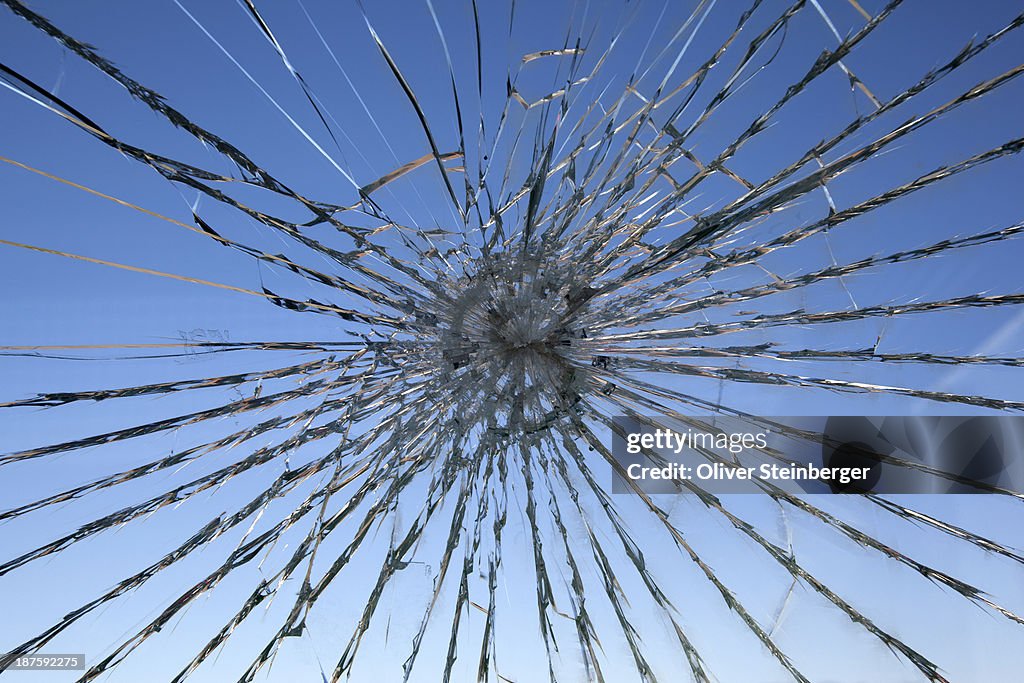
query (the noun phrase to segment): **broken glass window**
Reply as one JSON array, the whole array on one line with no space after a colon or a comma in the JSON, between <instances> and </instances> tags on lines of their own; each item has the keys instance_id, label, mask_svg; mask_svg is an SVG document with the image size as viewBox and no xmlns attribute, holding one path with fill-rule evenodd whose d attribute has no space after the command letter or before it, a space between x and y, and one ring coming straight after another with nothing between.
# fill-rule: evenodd
<instances>
[{"instance_id":1,"label":"broken glass window","mask_svg":"<svg viewBox=\"0 0 1024 683\"><path fill-rule=\"evenodd\" d=\"M33 653L85 652L86 668L59 680L782 681L1012 680L1024 629L1020 490L926 467L925 474L990 496L797 495L769 486L758 496L719 496L693 484L683 496L611 495L613 417L663 415L713 429L717 419L791 415L995 415L1021 412L1021 132L1022 16L1014 3L788 2L292 2L32 3L4 0L0 23L3 303L0 587L6 604L0 671Z\"/></svg>"}]
</instances>

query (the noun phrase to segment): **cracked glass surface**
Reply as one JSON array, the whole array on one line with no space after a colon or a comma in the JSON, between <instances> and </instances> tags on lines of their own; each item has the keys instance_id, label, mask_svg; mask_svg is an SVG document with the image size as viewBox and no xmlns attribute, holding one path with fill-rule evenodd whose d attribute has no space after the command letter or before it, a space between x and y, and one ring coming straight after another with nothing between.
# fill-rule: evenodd
<instances>
[{"instance_id":1,"label":"cracked glass surface","mask_svg":"<svg viewBox=\"0 0 1024 683\"><path fill-rule=\"evenodd\" d=\"M990 493L984 496L798 495L769 486L758 496L715 496L694 483L682 496L611 495L613 416L666 415L713 430L716 418L830 414L973 415L1021 413L1021 82L1024 15L1017 3L811 2L295 2L4 3L0 21L0 168L4 189L0 491L0 591L6 604L0 670L31 652L86 652L86 670L36 675L42 680L657 681L1012 681L1024 635L1020 492L936 469L926 475ZM700 457L726 464L729 455L707 450Z\"/></svg>"}]
</instances>

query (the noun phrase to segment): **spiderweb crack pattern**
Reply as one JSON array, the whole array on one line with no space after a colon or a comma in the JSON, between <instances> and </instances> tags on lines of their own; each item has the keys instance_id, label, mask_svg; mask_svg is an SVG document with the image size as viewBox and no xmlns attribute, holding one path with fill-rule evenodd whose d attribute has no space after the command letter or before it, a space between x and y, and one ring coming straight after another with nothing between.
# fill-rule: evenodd
<instances>
[{"instance_id":1,"label":"spiderweb crack pattern","mask_svg":"<svg viewBox=\"0 0 1024 683\"><path fill-rule=\"evenodd\" d=\"M99 652L77 680L131 680L137 660L167 641L158 678L252 681L291 671L300 642L322 680L621 681L734 680L736 657L749 656L747 675L772 680L840 680L847 663L817 659L797 634L808 622L880 658L894 680L950 681L941 647L908 633L918 618L886 615L803 539L825 536L865 567L882 568L938 604L977 606L1009 640L1024 633L1020 601L985 590L950 558L980 558L1019 578L1024 555L1003 537L944 518L941 507L870 493L839 502L760 483L759 502L733 500L686 481L686 502L610 495L612 416L665 415L711 432L722 415L785 430L754 408L800 392L838 409L1020 413L1019 348L977 348L978 334L952 333L967 313L995 327L1012 326L1024 296L1008 277L980 286L955 276L996 253L1019 254L1020 212L995 190L983 199L1004 208L1001 224L900 226L920 196L979 202L962 184L978 174L1019 173L1020 131L979 147L934 144L933 132L976 125L1019 90L1024 64L1003 64L1024 22L1020 13L962 47L939 44L936 61L907 80L884 79L879 67L907 46L896 29L927 9L818 0L736 6L705 0L680 8L633 3L417 5L418 23L368 5L282 8L240 0L232 14L171 0L178 25L265 106L277 130L296 138L295 169L256 162L264 155L132 75L135 70L24 3L6 0L6 23L45 42L158 121L166 136L151 143L93 98L44 86L45 70L0 57L0 93L189 195L178 217L31 160L0 156L6 171L78 193L255 265L258 277L239 283L232 269L197 276L177 262L160 268L4 234L5 250L251 300L294 323L298 338L16 343L0 346L3 362L156 368L163 377L3 397L0 413L54 421L90 405L111 426L0 450L0 468L40 474L68 459L131 451L132 459L5 505L0 520L12 529L64 508L83 511L71 527L0 557L0 585L126 530L172 520L145 562L109 562L114 582L6 646L0 673L24 655L50 650L151 591L154 602ZM890 456L888 464L983 492L1015 516L1022 496L1009 488ZM330 35L336 12L357 21L362 43L344 46ZM332 175L330 196L295 170L310 159ZM199 610L205 615L180 643L174 627ZM775 603L748 585L752 576L779 589ZM705 461L735 467L728 454L698 447ZM185 358L223 369L195 377ZM918 138L943 155L914 157ZM764 461L787 461L783 454L763 448Z\"/></svg>"}]
</instances>

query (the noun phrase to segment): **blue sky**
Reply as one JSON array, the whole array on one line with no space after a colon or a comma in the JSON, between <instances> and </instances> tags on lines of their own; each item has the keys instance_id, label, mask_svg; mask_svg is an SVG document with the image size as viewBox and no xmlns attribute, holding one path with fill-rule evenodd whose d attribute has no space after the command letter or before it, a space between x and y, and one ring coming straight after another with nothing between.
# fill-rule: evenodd
<instances>
[{"instance_id":1,"label":"blue sky","mask_svg":"<svg viewBox=\"0 0 1024 683\"><path fill-rule=\"evenodd\" d=\"M305 3L315 30L298 2L260 5L268 23L331 119L333 141L280 58L239 3L34 3L31 7L102 54L197 123L228 140L301 195L344 206L357 201L355 189L430 151L414 112L381 57L356 3ZM567 35L592 36L584 64L593 65L622 24L626 27L595 80L585 84L567 119L593 101L608 103L623 90L642 52L651 68L636 89L648 97L678 57L669 86L682 82L729 35L742 9L730 2L715 5L693 40L671 40L696 3L517 3L511 31L506 3L480 3L483 50L482 97L477 94L472 15L468 2L436 2L461 98L470 171L491 147L511 78L527 100L545 96L564 80L563 60L547 58L520 67L521 55L562 47ZM331 316L294 313L252 296L0 246L0 344L148 344L194 340L339 340L353 331ZM937 660L954 680L1009 680L1018 665L1011 650L1022 630L803 519L781 519L772 501L745 496L729 508L784 544L788 526L797 555L882 624ZM240 287L317 298L323 290L182 228L3 162L0 189L6 207L1 238ZM6 87L0 89L0 155L191 225L193 210L222 234L322 269L331 265L249 217L169 181ZM160 556L215 515L243 504L286 467L277 461L252 476L75 546L0 579L0 593L14 618L0 624L0 650L12 646ZM950 179L765 260L768 268L784 274L922 245L1020 222L1020 159L1009 156ZM224 174L238 176L228 160L157 116L110 79L5 9L0 12L0 61L56 93L123 141ZM981 292L1018 293L1024 247L1014 240L891 267L777 296L756 305L764 312L820 307L937 299ZM1020 13L1019 3L905 3L845 63L883 101ZM918 131L828 186L841 208L1021 135L1022 84L1014 82ZM772 330L772 339L795 348L871 347L1020 357L1024 316L1013 306L818 327L794 326ZM620 495L616 501L720 680L786 680L776 663L724 608L718 595L633 501ZM44 391L74 391L282 367L305 359L290 353L240 352L223 356L127 361L0 357L4 401ZM915 672L810 592L797 590L777 636L814 681L914 681ZM442 153L459 147L446 58L427 3L368 3L368 17L416 93ZM5 509L220 435L256 418L241 416L202 427L5 467L0 476L0 508ZM729 163L742 176L761 181L872 106L838 71L824 77L787 107ZM692 138L692 153L709 161L838 41L811 5L795 17L776 58L710 117ZM230 390L45 410L0 411L3 453L166 417L232 399ZM978 585L1018 612L1024 610L1020 567L853 501L827 499L820 502L905 552ZM286 646L268 680L313 680L337 661L394 525L407 524L420 502L412 498L388 521L310 623L310 635ZM763 415L970 413L979 409L878 395L866 396L675 377L687 392ZM45 649L100 655L229 553L245 533L245 523L198 554L68 631ZM671 517L761 619L770 621L789 590L788 575L762 560L756 572L746 560L756 550L691 498L670 502ZM521 490L513 490L505 575L501 664L518 683L545 675L535 613L517 608L534 600ZM215 468L199 463L0 525L0 546L15 556L90 520ZM839 364L796 367L845 379L1022 400L1019 368ZM175 671L235 609L260 575L251 566L191 609L163 648L158 635L106 680L137 680L153 667ZM431 588L429 559L444 540L445 521L420 550L426 569L403 575L387 596L392 627L371 630L355 680L394 680L397 658L388 647L414 630ZM843 154L1020 63L1024 37L1015 34L841 146ZM428 229L459 229L437 168L428 164L374 196L395 220ZM914 496L913 505L1011 546L1024 546L1015 502L995 497ZM216 681L241 669L291 604L283 598L235 637L214 666L198 670L193 680ZM492 163L512 168L511 191L523 182L538 118L513 107ZM629 585L636 619L652 637L646 646L659 672L680 668L662 619L642 598L642 586ZM807 197L738 238L753 240L824 216L828 205L821 194ZM298 223L309 218L297 205L258 188L233 185L230 195ZM695 194L693 209L719 209L741 194L737 185L715 176ZM819 0L842 36L864 25L851 3ZM743 52L733 48L682 120L691 122ZM609 680L624 680L631 661L623 643L608 641ZM768 1L739 40L743 46L786 6ZM714 284L738 288L764 275L739 268ZM340 249L351 247L345 238L319 227L310 232ZM311 482L272 508L280 517ZM394 254L406 255L403 244L386 235L380 242ZM282 554L302 538L304 527L281 540ZM470 648L459 664L463 676L476 664ZM467 634L480 631L479 613L466 619ZM487 129L483 150L476 143L480 116ZM737 333L732 343L760 340L756 334ZM516 128L524 130L521 150L511 144ZM425 661L419 680L436 680ZM600 624L613 617L595 605ZM337 538L324 551L344 548Z\"/></svg>"}]
</instances>

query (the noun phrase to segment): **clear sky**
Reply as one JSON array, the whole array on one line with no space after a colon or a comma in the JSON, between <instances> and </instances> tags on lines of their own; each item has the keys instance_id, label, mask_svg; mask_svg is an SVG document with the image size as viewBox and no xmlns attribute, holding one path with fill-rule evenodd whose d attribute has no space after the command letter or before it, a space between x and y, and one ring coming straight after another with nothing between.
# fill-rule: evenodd
<instances>
[{"instance_id":1,"label":"clear sky","mask_svg":"<svg viewBox=\"0 0 1024 683\"><path fill-rule=\"evenodd\" d=\"M39 2L30 6L202 126L227 140L300 195L344 207L358 202L356 189L431 151L415 112L381 56L356 2L258 2L260 11L327 118L326 127L283 61L240 2ZM333 265L240 212L162 177L11 88L0 95L0 191L5 208L0 239L301 299L323 297L326 289L218 244L209 237L19 167L16 161L192 226L194 212L221 234L321 270ZM521 56L585 41L584 74L605 57L597 77L581 85L566 121L614 102L641 65L635 92L649 98L664 78L669 90L684 82L731 33L747 3L707 2L681 33L697 2L515 2L479 2L482 67L478 93L473 17L469 0L433 0L458 87L470 172L490 153L512 176L506 195L520 188L528 171L540 111L512 107L501 128L509 83L530 102L558 89L565 56L523 63ZM330 316L287 311L260 297L0 245L0 345L156 344L189 341L338 341L365 330ZM728 506L876 622L938 662L955 682L1015 680L1024 629L793 511L784 514L767 496L736 496ZM750 609L814 682L920 680L918 672L819 596L801 587L723 519L690 497L658 500L704 558ZM237 509L278 475L323 453L314 447L115 530L110 530L0 577L0 652L8 650L165 554L216 515ZM1021 221L1020 158L997 159L765 259L765 269L788 275L996 229ZM237 179L240 171L223 156L157 115L109 78L9 11L0 7L0 62L32 80L129 144ZM981 293L1019 293L1024 246L1016 239L874 270L738 306L764 313L927 301ZM883 102L1022 12L1019 2L906 2L843 62ZM819 326L794 325L728 336L721 344L776 342L787 348L850 348L1021 357L1024 321L1019 305ZM829 196L840 209L1021 136L1024 89L1016 80L903 139L829 184ZM631 533L719 681L787 681L787 675L723 603L719 593L630 496L614 496ZM819 0L804 7L741 76L748 81L691 136L687 148L706 163L801 78L819 54L864 25L854 2ZM246 352L143 360L74 360L0 355L0 402L51 391L79 391L271 369L311 359L291 352ZM222 436L277 412L270 411L0 468L0 511ZM1008 609L1024 614L1023 566L856 500L822 497L816 504L899 550L986 590ZM305 637L290 639L265 680L319 680L321 667L329 674L348 639L392 534L420 511L414 488L319 604ZM366 2L367 16L415 93L441 154L459 148L459 129L444 50L427 2ZM742 177L760 182L873 107L871 101L836 68L784 108L728 165ZM156 420L239 398L232 388L51 409L0 409L0 454ZM136 590L82 620L43 649L48 652L84 652L92 663L165 607L168 600L214 568L244 539L248 521ZM663 380L694 395L762 415L976 413L985 409L882 394L864 395L673 376ZM449 500L408 568L386 592L351 680L395 681L431 592L451 513ZM521 485L510 492L497 664L508 680L524 683L547 677L537 620L525 501ZM102 681L165 680L202 646L244 600L263 572L252 563L194 605ZM224 465L196 462L0 524L1 562L16 557L79 526ZM792 373L1024 401L1019 367L797 362ZM826 162L1018 65L1024 52L1024 28L841 145ZM1024 547L1019 501L992 496L908 496L902 502L1012 547ZM425 229L462 230L437 169L431 162L373 195L397 222ZM668 624L652 604L620 548L610 556L659 681L690 680ZM195 672L196 681L233 680L273 632L292 603L289 596L250 620L217 659ZM756 36L789 5L765 0L676 126L692 124ZM809 195L736 236L740 245L816 220L829 211L825 192ZM238 200L297 223L310 218L295 202L237 182L224 190ZM743 188L718 174L694 192L692 212L712 212L737 199ZM446 609L411 680L439 681L451 608ZM473 680L483 615L469 609L454 680ZM609 682L637 679L625 642L602 639ZM591 568L586 580L598 634L616 632L600 582ZM583 678L570 630L562 623L564 680ZM276 569L306 532L303 524L279 540L266 562ZM737 268L707 285L738 290L765 275ZM319 479L276 502L254 528L281 518ZM309 233L339 249L352 248L347 239L318 225ZM3 680L74 680L66 674L8 673ZM325 557L342 551L354 532L347 528L323 547ZM401 259L409 248L388 232L377 242ZM587 553L586 526L574 519L573 549ZM610 483L610 471L590 455L597 480ZM453 605L457 589L448 578L440 604ZM611 548L616 538L607 522L595 532ZM358 299L338 293L331 302L356 307ZM729 308L707 312L717 322L737 313ZM863 10L876 15L883 3L864 0Z\"/></svg>"}]
</instances>

